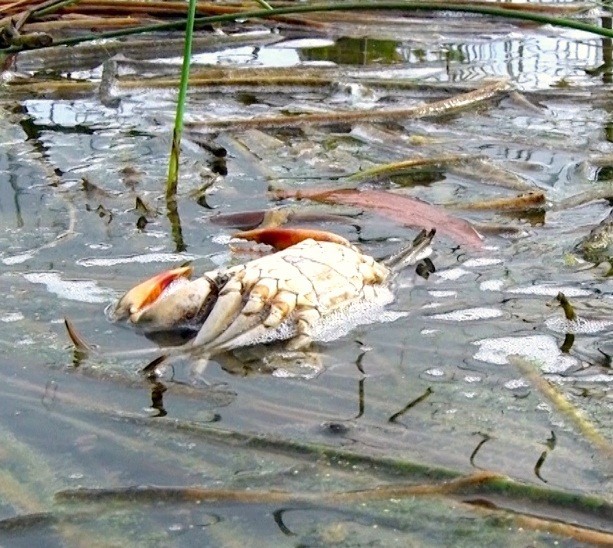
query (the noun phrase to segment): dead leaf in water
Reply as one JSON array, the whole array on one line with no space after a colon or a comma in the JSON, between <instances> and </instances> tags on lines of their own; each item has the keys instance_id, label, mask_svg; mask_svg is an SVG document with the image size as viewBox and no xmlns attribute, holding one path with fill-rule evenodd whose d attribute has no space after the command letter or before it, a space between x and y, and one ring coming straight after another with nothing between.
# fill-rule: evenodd
<instances>
[{"instance_id":1,"label":"dead leaf in water","mask_svg":"<svg viewBox=\"0 0 613 548\"><path fill-rule=\"evenodd\" d=\"M341 189L339 190L315 190L287 191L277 192L277 198L287 198L308 199L322 202L349 205L371 210L400 223L407 226L429 229L436 228L438 233L448 236L457 243L479 249L483 245L482 238L476 230L468 221L448 214L440 208L415 198L381 190L367 190Z\"/></svg>"}]
</instances>

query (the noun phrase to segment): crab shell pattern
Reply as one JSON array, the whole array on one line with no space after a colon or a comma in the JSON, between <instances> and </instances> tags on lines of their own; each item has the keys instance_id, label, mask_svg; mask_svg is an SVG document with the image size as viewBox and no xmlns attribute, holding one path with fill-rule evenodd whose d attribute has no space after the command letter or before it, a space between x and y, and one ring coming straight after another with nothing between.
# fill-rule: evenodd
<instances>
[{"instance_id":1,"label":"crab shell pattern","mask_svg":"<svg viewBox=\"0 0 613 548\"><path fill-rule=\"evenodd\" d=\"M267 243L280 250L240 265L211 271L190 282L192 267L182 267L162 273L140 284L125 294L110 313L112 320L124 320L146 331L164 331L186 328L199 329L191 344L212 353L263 342L289 339L286 346L290 350L302 349L310 344L315 326L325 322L326 318L358 302L389 302L394 298L387 283L392 271L388 267L362 252L343 238L332 233L301 229L262 229L240 233L236 237Z\"/></svg>"}]
</instances>

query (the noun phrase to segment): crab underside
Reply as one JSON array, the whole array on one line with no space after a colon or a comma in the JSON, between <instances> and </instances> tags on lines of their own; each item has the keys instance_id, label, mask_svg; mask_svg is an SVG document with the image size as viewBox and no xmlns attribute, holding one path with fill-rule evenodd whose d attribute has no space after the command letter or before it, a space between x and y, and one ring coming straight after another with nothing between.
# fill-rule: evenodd
<instances>
[{"instance_id":1,"label":"crab underside","mask_svg":"<svg viewBox=\"0 0 613 548\"><path fill-rule=\"evenodd\" d=\"M147 332L169 331L188 328L198 332L189 344L210 355L241 347L283 340L289 350L305 349L313 340L330 340L343 334L354 326L384 319L383 308L394 299L390 284L396 271L430 254L429 244L434 233L422 234L409 246L383 264L362 252L343 238L332 233L299 229L281 229L275 228L241 233L236 236L270 244L281 250L239 265L210 271L191 281L192 267L182 267L159 274L128 291L109 312L113 321L123 320Z\"/></svg>"}]
</instances>

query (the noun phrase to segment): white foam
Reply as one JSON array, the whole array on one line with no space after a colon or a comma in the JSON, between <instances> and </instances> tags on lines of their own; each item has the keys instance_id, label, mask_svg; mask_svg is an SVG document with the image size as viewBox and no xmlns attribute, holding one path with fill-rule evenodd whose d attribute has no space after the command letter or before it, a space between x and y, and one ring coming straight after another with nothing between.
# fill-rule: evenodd
<instances>
[{"instance_id":1,"label":"white foam","mask_svg":"<svg viewBox=\"0 0 613 548\"><path fill-rule=\"evenodd\" d=\"M561 352L554 337L546 335L534 335L530 336L510 337L484 339L473 342L480 348L473 357L478 360L498 365L505 365L509 363L508 356L513 355L518 355L530 360L536 361L540 366L542 371L548 373L557 373L562 372L579 363L577 359Z\"/></svg>"},{"instance_id":2,"label":"white foam","mask_svg":"<svg viewBox=\"0 0 613 548\"><path fill-rule=\"evenodd\" d=\"M482 381L481 377L477 376L465 376L464 379L465 382L470 383L477 383Z\"/></svg>"},{"instance_id":3,"label":"white foam","mask_svg":"<svg viewBox=\"0 0 613 548\"><path fill-rule=\"evenodd\" d=\"M509 381L507 381L504 385L504 387L510 390L516 390L516 389L530 386L528 382L525 379L522 378L518 379L513 379Z\"/></svg>"},{"instance_id":4,"label":"white foam","mask_svg":"<svg viewBox=\"0 0 613 548\"><path fill-rule=\"evenodd\" d=\"M51 272L42 272L38 273L27 273L22 276L32 283L45 285L49 292L57 295L61 298L80 302L95 303L103 303L107 302L114 296L111 290L101 288L93 281L85 281L63 280L59 274Z\"/></svg>"},{"instance_id":5,"label":"white foam","mask_svg":"<svg viewBox=\"0 0 613 548\"><path fill-rule=\"evenodd\" d=\"M499 309L482 307L477 307L468 309L458 310L446 313L437 314L429 317L438 320L455 321L459 322L498 318L502 316L503 312Z\"/></svg>"},{"instance_id":6,"label":"white foam","mask_svg":"<svg viewBox=\"0 0 613 548\"><path fill-rule=\"evenodd\" d=\"M2 262L7 265L11 265L20 264L32 258L33 258L33 253L28 252L17 255L2 258Z\"/></svg>"},{"instance_id":7,"label":"white foam","mask_svg":"<svg viewBox=\"0 0 613 548\"><path fill-rule=\"evenodd\" d=\"M479 287L481 291L501 291L504 285L504 280L487 280L480 283Z\"/></svg>"},{"instance_id":8,"label":"white foam","mask_svg":"<svg viewBox=\"0 0 613 548\"><path fill-rule=\"evenodd\" d=\"M453 297L457 295L457 292L452 290L445 291L443 290L431 290L427 292L433 297L438 298Z\"/></svg>"},{"instance_id":9,"label":"white foam","mask_svg":"<svg viewBox=\"0 0 613 548\"><path fill-rule=\"evenodd\" d=\"M605 319L594 319L582 318L580 317L575 320L569 320L561 316L556 316L545 319L545 325L554 332L565 333L588 334L596 333L606 329L613 325L613 318L609 320Z\"/></svg>"},{"instance_id":10,"label":"white foam","mask_svg":"<svg viewBox=\"0 0 613 548\"><path fill-rule=\"evenodd\" d=\"M113 266L122 264L139 263L143 264L159 262L162 263L177 263L194 260L198 257L192 255L167 253L151 253L132 256L100 258L90 258L77 260L76 264L87 267L96 266Z\"/></svg>"},{"instance_id":11,"label":"white foam","mask_svg":"<svg viewBox=\"0 0 613 548\"><path fill-rule=\"evenodd\" d=\"M345 335L357 326L378 323L392 322L407 316L409 312L385 310L385 306L393 301L393 293L386 288L381 287L378 291L376 301L358 301L325 315L321 320L313 325L310 333L313 340L323 342L335 340ZM248 332L238 337L232 341L232 348L238 347L269 343L269 342L289 339L296 335L296 322L294 317L290 316L287 320L278 327L256 337Z\"/></svg>"},{"instance_id":12,"label":"white foam","mask_svg":"<svg viewBox=\"0 0 613 548\"><path fill-rule=\"evenodd\" d=\"M564 287L545 284L527 286L515 288L507 290L509 293L518 294L549 296L555 296L560 292L564 293L567 297L587 296L592 295L590 291L585 290L574 287Z\"/></svg>"},{"instance_id":13,"label":"white foam","mask_svg":"<svg viewBox=\"0 0 613 548\"><path fill-rule=\"evenodd\" d=\"M463 263L463 267L470 268L487 266L499 264L503 263L502 259L496 258L489 258L484 257L480 258L476 258L468 260Z\"/></svg>"},{"instance_id":14,"label":"white foam","mask_svg":"<svg viewBox=\"0 0 613 548\"><path fill-rule=\"evenodd\" d=\"M20 312L15 312L13 313L6 313L1 316L0 317L0 321L6 323L10 323L19 321L24 319L24 315Z\"/></svg>"},{"instance_id":15,"label":"white foam","mask_svg":"<svg viewBox=\"0 0 613 548\"><path fill-rule=\"evenodd\" d=\"M471 273L471 272L462 268L457 267L457 268L450 269L437 272L436 274L443 279L453 281L458 279L463 276Z\"/></svg>"}]
</instances>

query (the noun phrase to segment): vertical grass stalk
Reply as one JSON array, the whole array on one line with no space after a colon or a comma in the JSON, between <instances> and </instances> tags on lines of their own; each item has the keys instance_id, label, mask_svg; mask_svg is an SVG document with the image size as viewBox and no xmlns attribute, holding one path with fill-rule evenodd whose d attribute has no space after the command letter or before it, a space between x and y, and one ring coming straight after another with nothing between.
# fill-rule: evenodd
<instances>
[{"instance_id":1,"label":"vertical grass stalk","mask_svg":"<svg viewBox=\"0 0 613 548\"><path fill-rule=\"evenodd\" d=\"M188 85L191 56L193 31L196 7L196 0L189 0L188 17L185 32L185 42L180 85L170 155L168 175L166 189L166 196L167 202L176 200L176 195L178 178L181 136L183 128L183 122L187 89Z\"/></svg>"}]
</instances>

